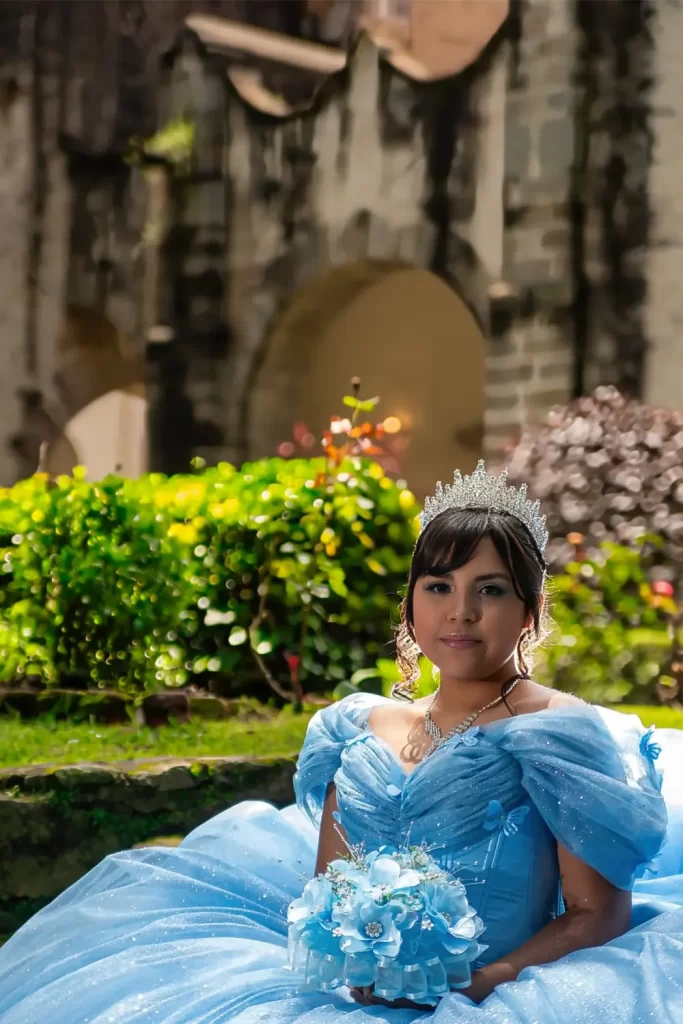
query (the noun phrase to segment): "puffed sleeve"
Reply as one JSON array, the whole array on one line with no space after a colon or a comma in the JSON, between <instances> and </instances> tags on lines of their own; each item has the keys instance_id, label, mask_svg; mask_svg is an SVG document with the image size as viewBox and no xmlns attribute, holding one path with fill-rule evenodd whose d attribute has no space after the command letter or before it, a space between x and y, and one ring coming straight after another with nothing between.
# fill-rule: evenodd
<instances>
[{"instance_id":1,"label":"puffed sleeve","mask_svg":"<svg viewBox=\"0 0 683 1024\"><path fill-rule=\"evenodd\" d=\"M294 786L297 803L315 825L319 826L328 784L333 780L341 761L341 753L346 744L359 735L365 728L370 711L379 699L375 695L361 693L352 695L317 712L309 723L294 779Z\"/></svg>"},{"instance_id":2,"label":"puffed sleeve","mask_svg":"<svg viewBox=\"0 0 683 1024\"><path fill-rule=\"evenodd\" d=\"M521 716L509 724L498 741L519 763L524 787L558 842L620 889L629 890L644 866L657 855L666 837L667 814L652 753L653 745L637 717L586 705L576 705Z\"/></svg>"}]
</instances>

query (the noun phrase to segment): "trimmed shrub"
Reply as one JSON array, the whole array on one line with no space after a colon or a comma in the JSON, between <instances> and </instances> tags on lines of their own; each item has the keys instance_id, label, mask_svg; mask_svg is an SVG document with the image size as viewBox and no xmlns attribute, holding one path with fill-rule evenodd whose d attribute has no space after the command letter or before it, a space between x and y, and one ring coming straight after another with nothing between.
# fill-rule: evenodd
<instances>
[{"instance_id":1,"label":"trimmed shrub","mask_svg":"<svg viewBox=\"0 0 683 1024\"><path fill-rule=\"evenodd\" d=\"M626 700L630 703L654 704L661 700L673 700L677 697L679 681L670 672L675 657L679 609L673 597L673 586L667 581L652 579L652 561L659 546L657 539L642 542L636 549L605 542L592 557L583 557L568 563L563 572L551 579L551 611L554 622L553 634L536 659L534 676L537 681L573 692L591 703L614 704Z\"/></svg>"},{"instance_id":2,"label":"trimmed shrub","mask_svg":"<svg viewBox=\"0 0 683 1024\"><path fill-rule=\"evenodd\" d=\"M229 695L247 692L300 700L303 691L329 690L380 656L392 639L392 619L406 578L417 529L418 508L412 493L388 478L377 463L365 458L343 458L330 474L329 459L271 459L245 465L239 472L227 463L190 475L167 478L153 473L134 481L111 476L97 483L86 482L83 470L53 481L39 474L0 493L0 680L33 679L47 685L114 688L139 696L156 689L196 683Z\"/></svg>"}]
</instances>

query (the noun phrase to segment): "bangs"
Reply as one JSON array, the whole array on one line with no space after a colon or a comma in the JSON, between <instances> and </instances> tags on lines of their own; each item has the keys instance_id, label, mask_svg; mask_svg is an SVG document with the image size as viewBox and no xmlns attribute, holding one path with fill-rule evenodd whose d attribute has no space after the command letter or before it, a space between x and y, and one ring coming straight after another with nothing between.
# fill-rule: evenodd
<instances>
[{"instance_id":1,"label":"bangs","mask_svg":"<svg viewBox=\"0 0 683 1024\"><path fill-rule=\"evenodd\" d=\"M437 517L425 532L422 543L418 544L415 554L412 574L414 579L426 576L443 576L463 566L472 558L479 543L485 536L490 536L499 551L502 538L488 512L476 510L465 510L455 516L444 515ZM502 545L508 549L503 559L509 564L509 549L507 544Z\"/></svg>"}]
</instances>

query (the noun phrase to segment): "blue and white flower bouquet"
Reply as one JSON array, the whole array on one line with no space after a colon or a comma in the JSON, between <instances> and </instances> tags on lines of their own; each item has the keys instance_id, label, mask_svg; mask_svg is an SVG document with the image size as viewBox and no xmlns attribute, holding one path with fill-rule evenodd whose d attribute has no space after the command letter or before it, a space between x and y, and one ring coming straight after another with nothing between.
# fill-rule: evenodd
<instances>
[{"instance_id":1,"label":"blue and white flower bouquet","mask_svg":"<svg viewBox=\"0 0 683 1024\"><path fill-rule=\"evenodd\" d=\"M469 986L472 964L486 948L477 941L485 927L468 902L464 885L440 868L423 845L401 851L387 847L366 854L362 847L350 847L350 856L331 862L326 871L307 883L300 898L291 903L288 910L289 940L289 968L303 974L303 986L309 990L329 991L343 985L354 988L374 986L375 995L386 1000L408 999L417 1003L433 1005L450 990Z\"/></svg>"}]
</instances>

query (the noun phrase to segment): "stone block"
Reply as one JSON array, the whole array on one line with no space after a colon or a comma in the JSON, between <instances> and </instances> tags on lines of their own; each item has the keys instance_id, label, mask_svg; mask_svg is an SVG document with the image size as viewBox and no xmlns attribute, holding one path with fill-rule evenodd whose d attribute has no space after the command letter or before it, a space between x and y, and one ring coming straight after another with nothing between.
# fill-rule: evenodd
<instances>
[{"instance_id":1,"label":"stone block","mask_svg":"<svg viewBox=\"0 0 683 1024\"><path fill-rule=\"evenodd\" d=\"M114 783L123 779L123 774L115 769L104 766L86 764L60 767L52 771L52 778L59 787L71 790Z\"/></svg>"},{"instance_id":2,"label":"stone block","mask_svg":"<svg viewBox=\"0 0 683 1024\"><path fill-rule=\"evenodd\" d=\"M518 395L512 394L494 397L487 396L486 403L488 411L503 411L508 412L516 407L519 402Z\"/></svg>"},{"instance_id":3,"label":"stone block","mask_svg":"<svg viewBox=\"0 0 683 1024\"><path fill-rule=\"evenodd\" d=\"M542 284L548 281L552 275L550 259L521 259L515 262L513 278L516 284L527 285L537 288Z\"/></svg>"},{"instance_id":4,"label":"stone block","mask_svg":"<svg viewBox=\"0 0 683 1024\"><path fill-rule=\"evenodd\" d=\"M565 388L557 388L553 390L541 390L528 393L525 397L525 406L531 421L539 419L553 407L567 403L571 397L571 390L569 386Z\"/></svg>"},{"instance_id":5,"label":"stone block","mask_svg":"<svg viewBox=\"0 0 683 1024\"><path fill-rule=\"evenodd\" d=\"M508 330L505 334L495 338L495 340L489 342L486 353L486 363L487 367L494 368L499 367L504 368L510 365L514 365L518 362L521 349L521 345L512 335L512 331Z\"/></svg>"},{"instance_id":6,"label":"stone block","mask_svg":"<svg viewBox=\"0 0 683 1024\"><path fill-rule=\"evenodd\" d=\"M553 110L564 112L572 110L575 102L575 92L568 89L564 90L559 90L551 94L547 98L548 106Z\"/></svg>"},{"instance_id":7,"label":"stone block","mask_svg":"<svg viewBox=\"0 0 683 1024\"><path fill-rule=\"evenodd\" d=\"M156 771L152 770L137 776L137 780L143 785L149 784L159 793L169 793L181 790L194 789L200 782L187 765L174 765L169 767L161 764Z\"/></svg>"},{"instance_id":8,"label":"stone block","mask_svg":"<svg viewBox=\"0 0 683 1024\"><path fill-rule=\"evenodd\" d=\"M164 836L182 836L217 813L244 799L261 799L282 807L294 800L292 781L295 769L295 756L276 758L237 758L161 759L108 765L81 765L16 769L0 773L0 911L20 922L83 875L107 855Z\"/></svg>"},{"instance_id":9,"label":"stone block","mask_svg":"<svg viewBox=\"0 0 683 1024\"><path fill-rule=\"evenodd\" d=\"M539 307L548 309L565 308L571 303L573 296L573 285L570 275L566 273L566 269L563 265L556 269L554 273L549 274L545 281L537 281L534 287L535 300Z\"/></svg>"},{"instance_id":10,"label":"stone block","mask_svg":"<svg viewBox=\"0 0 683 1024\"><path fill-rule=\"evenodd\" d=\"M570 242L570 235L568 226L562 226L553 228L545 232L542 236L542 243L543 247L554 248L560 249L566 252Z\"/></svg>"},{"instance_id":11,"label":"stone block","mask_svg":"<svg viewBox=\"0 0 683 1024\"><path fill-rule=\"evenodd\" d=\"M488 370L486 374L487 390L488 392L488 385L503 384L514 384L527 382L532 378L533 372L533 367L531 363L518 363L508 368Z\"/></svg>"},{"instance_id":12,"label":"stone block","mask_svg":"<svg viewBox=\"0 0 683 1024\"><path fill-rule=\"evenodd\" d=\"M536 366L536 374L542 381L549 380L565 379L570 381L572 376L572 366L571 361L558 356L556 361Z\"/></svg>"},{"instance_id":13,"label":"stone block","mask_svg":"<svg viewBox=\"0 0 683 1024\"><path fill-rule=\"evenodd\" d=\"M554 357L555 355L564 356L567 351L567 344L563 343L562 335L556 331L553 335L546 337L529 338L524 347L525 354L531 357L539 355L544 355L550 357Z\"/></svg>"},{"instance_id":14,"label":"stone block","mask_svg":"<svg viewBox=\"0 0 683 1024\"><path fill-rule=\"evenodd\" d=\"M531 139L529 126L518 120L508 120L506 125L505 142L505 175L513 178L526 176L528 172L531 149Z\"/></svg>"}]
</instances>

